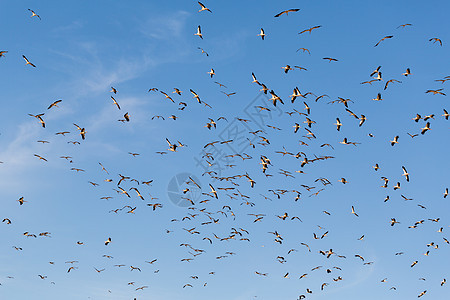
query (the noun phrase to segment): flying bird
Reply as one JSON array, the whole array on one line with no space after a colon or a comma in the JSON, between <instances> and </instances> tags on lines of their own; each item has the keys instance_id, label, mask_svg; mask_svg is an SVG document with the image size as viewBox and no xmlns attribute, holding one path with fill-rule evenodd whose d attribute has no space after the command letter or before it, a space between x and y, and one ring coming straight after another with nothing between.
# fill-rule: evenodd
<instances>
[{"instance_id":1,"label":"flying bird","mask_svg":"<svg viewBox=\"0 0 450 300\"><path fill-rule=\"evenodd\" d=\"M391 34L390 36L386 36L384 37L376 43L374 47L376 47L383 41L387 39L393 38L393 37Z\"/></svg>"},{"instance_id":2,"label":"flying bird","mask_svg":"<svg viewBox=\"0 0 450 300\"><path fill-rule=\"evenodd\" d=\"M197 29L197 33L193 34L197 36L199 36L202 40L203 38L201 31L201 26L199 25Z\"/></svg>"},{"instance_id":3,"label":"flying bird","mask_svg":"<svg viewBox=\"0 0 450 300\"><path fill-rule=\"evenodd\" d=\"M39 18L41 21L41 17L34 12L33 10L29 9L27 10L29 11L33 14L29 17L34 17L35 16Z\"/></svg>"},{"instance_id":4,"label":"flying bird","mask_svg":"<svg viewBox=\"0 0 450 300\"><path fill-rule=\"evenodd\" d=\"M23 54L22 56L26 62L26 65L31 65L31 66L36 68L36 65L35 65L28 60L27 57L26 58Z\"/></svg>"},{"instance_id":5,"label":"flying bird","mask_svg":"<svg viewBox=\"0 0 450 300\"><path fill-rule=\"evenodd\" d=\"M261 27L260 32L257 36L260 36L263 41L266 35L263 28L262 29Z\"/></svg>"},{"instance_id":6,"label":"flying bird","mask_svg":"<svg viewBox=\"0 0 450 300\"><path fill-rule=\"evenodd\" d=\"M432 38L428 40L433 42L433 44L437 42L441 45L439 46L442 46L442 42L441 39L437 38Z\"/></svg>"},{"instance_id":7,"label":"flying bird","mask_svg":"<svg viewBox=\"0 0 450 300\"><path fill-rule=\"evenodd\" d=\"M291 12L296 12L300 10L301 9L290 9L283 11L275 15L274 17L279 17L284 14L286 14L287 17L288 15L288 13Z\"/></svg>"},{"instance_id":8,"label":"flying bird","mask_svg":"<svg viewBox=\"0 0 450 300\"><path fill-rule=\"evenodd\" d=\"M211 13L213 12L203 4L200 2L197 3L201 6L201 9L197 12L207 11Z\"/></svg>"},{"instance_id":9,"label":"flying bird","mask_svg":"<svg viewBox=\"0 0 450 300\"><path fill-rule=\"evenodd\" d=\"M51 104L50 105L48 108L49 109L53 107L58 107L58 105L57 104L63 101L61 100L57 100Z\"/></svg>"}]
</instances>

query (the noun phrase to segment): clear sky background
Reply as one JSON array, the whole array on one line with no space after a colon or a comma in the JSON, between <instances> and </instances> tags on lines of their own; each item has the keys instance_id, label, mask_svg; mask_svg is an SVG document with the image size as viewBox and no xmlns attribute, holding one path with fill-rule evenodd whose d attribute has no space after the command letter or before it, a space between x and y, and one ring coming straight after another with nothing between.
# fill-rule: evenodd
<instances>
[{"instance_id":1,"label":"clear sky background","mask_svg":"<svg viewBox=\"0 0 450 300\"><path fill-rule=\"evenodd\" d=\"M450 2L442 1L202 1L211 12L201 11L197 1L26 1L3 1L0 13L0 51L9 51L0 57L2 117L0 121L0 219L10 219L0 223L0 299L14 299L297 299L302 294L308 299L413 299L426 290L423 299L449 299L449 286L442 283L449 268L449 198L444 198L445 189L450 187L449 170L450 123L442 116L450 107L447 96L425 92L442 88L444 94L449 83L436 81L450 75L448 54ZM283 100L275 108L252 78L252 74ZM337 98L350 99L348 109L367 118L362 127ZM172 185L188 173L203 188L199 192L193 184ZM382 80L361 85L377 67L381 66ZM291 103L290 96L296 86L306 97ZM166 140L187 145L169 152ZM120 175L130 177L119 184L131 197L117 193ZM307 135L306 117L316 122L309 129L316 138ZM276 14L291 7L301 10L273 18ZM263 174L261 155L272 161ZM305 156L310 161L317 157L332 156L300 166ZM31 115L43 114L45 128ZM294 154L303 152L300 158L275 152L285 150ZM435 118L413 122L416 114ZM283 72L285 65L306 67ZM86 130L84 141L74 123ZM405 166L411 178L407 183L401 166ZM196 91L203 103L199 104L189 90ZM299 34L302 30L321 25L310 33ZM297 114L306 112L304 102L311 108L309 116ZM207 129L210 118L216 122L216 128ZM383 176L389 179L388 188L382 188ZM141 200L131 188L137 188L145 200ZM200 24L204 39L195 35ZM431 130L419 134L429 121ZM61 99L57 107L47 108L52 102ZM209 184L218 192L218 199L214 198ZM336 117L344 124L336 131ZM385 91L384 86L389 79L402 81L390 83ZM326 178L331 184L323 185L318 178ZM346 138L357 145L340 144ZM275 231L281 235L281 243L275 241ZM336 253L327 258L318 251ZM265 214L260 221L250 214ZM37 67L26 65L23 55ZM169 101L160 91L167 93L176 103ZM439 38L443 44L433 43L430 38ZM259 113L258 105L271 110ZM373 101L379 92L384 100ZM398 145L389 144L398 135ZM391 217L400 223L391 227ZM294 134L295 122L302 127ZM384 36L392 36L374 47ZM114 105L111 95L116 99L121 109ZM128 113L130 122L120 121ZM248 177L257 182L252 189ZM263 27L265 40L258 36ZM410 67L411 76L402 75ZM183 94L171 93L178 87ZM154 210L148 204L161 204ZM69 131L64 137L55 133ZM185 195L178 189L189 188ZM392 189L399 181L401 189ZM181 197L191 198L193 205ZM214 68L213 78L207 73ZM423 220L416 228L408 228Z\"/></svg>"}]
</instances>

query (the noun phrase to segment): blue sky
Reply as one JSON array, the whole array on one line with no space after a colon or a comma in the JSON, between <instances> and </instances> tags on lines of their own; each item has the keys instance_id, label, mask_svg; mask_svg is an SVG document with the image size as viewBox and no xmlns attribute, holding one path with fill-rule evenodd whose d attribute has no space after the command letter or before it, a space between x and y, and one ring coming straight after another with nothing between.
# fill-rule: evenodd
<instances>
[{"instance_id":1,"label":"blue sky","mask_svg":"<svg viewBox=\"0 0 450 300\"><path fill-rule=\"evenodd\" d=\"M450 185L448 156L450 123L442 115L450 109L447 96L426 93L449 85L435 81L450 75L447 53L449 4L444 1L347 1L343 2L327 1L201 1L213 12L201 11L197 1L96 1L19 1L3 3L0 13L0 51L9 51L0 58L2 114L0 132L1 219L10 219L0 224L0 299L295 299L304 294L309 299L408 299L427 291L423 298L446 299L449 287L440 283L448 274L448 202L442 194ZM275 108L252 78L252 74L283 100ZM339 97L352 100L347 107L359 117L363 114L368 118L362 126L336 101ZM379 65L383 80L361 85ZM290 96L296 86L306 97L291 103ZM166 140L187 145L172 153ZM262 172L261 155L271 160L266 175ZM301 9L275 19L273 15L292 7ZM311 161L316 157L333 157L300 165L305 156ZM412 121L417 113L423 117L434 114L434 119ZM31 115L44 114L45 128ZM279 154L283 149L294 154L302 152L301 158ZM286 65L306 68L282 72ZM308 117L294 112L306 113L304 102L312 109ZM83 141L75 123L87 131ZM193 178L202 188L186 182L186 176ZM402 166L407 169L411 180L406 182ZM208 129L209 117L216 123L216 128ZM382 176L389 179L388 188L383 188ZM282 243L275 242L275 231L282 236ZM317 122L309 129L305 117ZM24 54L36 67L25 65ZM429 121L431 130L419 134ZM61 99L57 107L47 108L52 102ZM250 213L265 215L260 222ZM209 184L218 192L218 199L214 198ZM200 24L203 40L195 35ZM384 84L391 79L402 81L390 83L385 91ZM336 131L336 117L344 124ZM344 138L357 145L341 145ZM443 46L428 40L439 37ZM198 94L202 103L197 102L190 90ZM331 184L323 185L318 178L326 178ZM137 188L145 200L141 200L132 188ZM321 25L310 33L297 33ZM167 93L176 103L169 101L160 91ZM120 122L126 112L131 121ZM335 252L328 258L318 252ZM381 92L383 101L372 101ZM31 17L30 8L42 18ZM308 139L306 127L316 138ZM154 211L148 204L162 204ZM259 113L259 105L271 110ZM117 193L121 187L131 196ZM400 223L390 227L391 217ZM247 177L257 182L252 189ZM173 93L175 87L182 91L181 96ZM380 38L393 35L376 46ZM398 135L398 145L389 144ZM294 134L295 122L302 127ZM118 185L120 175L128 177ZM263 27L265 40L258 36ZM402 75L410 67L411 76ZM191 198L193 206L181 197ZM113 104L112 95L122 109ZM329 63L324 57L338 59ZM55 133L69 131L64 137ZM317 95L329 95L315 101ZM400 181L400 190L392 189ZM407 228L422 220L416 228ZM207 73L214 68L214 78ZM38 235L49 231L49 237Z\"/></svg>"}]
</instances>

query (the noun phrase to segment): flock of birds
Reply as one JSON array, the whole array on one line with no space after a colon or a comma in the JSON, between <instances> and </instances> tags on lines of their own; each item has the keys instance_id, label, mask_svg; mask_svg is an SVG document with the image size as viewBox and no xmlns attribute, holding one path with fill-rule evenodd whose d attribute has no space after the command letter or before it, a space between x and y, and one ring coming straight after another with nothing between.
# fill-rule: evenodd
<instances>
[{"instance_id":1,"label":"flock of birds","mask_svg":"<svg viewBox=\"0 0 450 300\"><path fill-rule=\"evenodd\" d=\"M281 221L303 222L300 217L287 212L271 217L269 212L259 213L253 210L259 207L255 196L244 191L248 188L260 191L270 185L269 181L259 183L254 179L260 175L268 179L275 176L294 178L318 162L335 159L333 155L315 155L308 152L320 133L315 130L316 124L311 115L314 103L321 102L330 97L326 94L302 93L298 87L293 88L292 94L287 97L280 97L278 93L260 80L256 74L251 73L248 83L267 96L267 105L254 107L260 112L268 112L281 106L294 105L300 105L285 113L296 120L289 129L267 125L268 129L260 129L246 133L247 147L254 153L269 146L274 147L269 131L292 130L294 135L301 135L298 148L288 151L283 145L283 150L274 151L272 155L277 157L282 155L283 159L294 158L289 164L298 166L297 170L277 169L270 155L262 154L257 158L246 153L227 153L227 158L234 163L224 165L224 173L230 172L241 163L251 163L254 167L260 165L259 175L252 174L253 170L226 176L214 169L216 165L215 149L231 144L234 140L216 140L208 142L199 150L203 151L202 161L208 166L201 178L210 178L206 187L190 176L182 190L183 200L189 203L183 218L169 220L171 225L177 222L184 224L178 229L186 234L187 241L181 241L180 246L186 249L187 256L179 260L185 263L194 262L199 255L208 255L204 248L211 247L222 241L237 241L251 244L251 231L238 225L231 227L228 233L220 236L203 232L206 226L219 226L224 218L235 221L242 217L251 224L256 224L272 217ZM158 211L167 205L163 194L157 198L146 192L146 188L154 184L160 184L157 179L137 178L120 174L114 178L103 164L99 162L104 181L112 187L113 194L129 198L136 197L144 201L150 200L146 205L153 211ZM257 198L273 200L286 199L300 203L304 196L317 197L336 182L347 186L351 180L342 177L337 180L320 177L310 184L299 181L296 189L270 188ZM208 103L191 87L187 93L175 87L172 92L166 92L155 86L147 91L161 96L161 100L176 105L175 111L182 113L191 106L198 105L203 109L212 109L213 105ZM344 255L332 249L321 249L310 246L312 241L326 239L332 232L319 226L321 233L311 233L311 241L298 242L298 246L278 255L275 260L282 264L297 251L305 255L315 253L323 257L325 266L327 260L334 258L346 259L349 254ZM346 126L363 127L367 119L366 115L353 112L351 99L340 97L327 103L340 105L345 113L357 123L347 125L337 116L333 125L339 133ZM411 139L431 133L435 119L449 120L450 114L443 107L441 112L427 115L419 113L412 117L413 122L422 124L415 133L406 133ZM336 277L329 277L317 287L306 287L299 294L298 299L304 299L313 293L323 291L346 280L340 273L344 267L339 265L325 267L326 274L337 273ZM410 182L415 174L408 172L408 166L402 166L396 179L380 176L382 183L381 188L397 191ZM378 85L385 91L393 85L402 84L401 80L394 79L384 80L381 65L372 70L368 70L369 80L361 82L361 85ZM55 132L59 136L71 136L67 143L78 145L89 138L88 129L73 122L74 135L69 131ZM110 103L104 105L114 105L123 117L117 121L124 123L133 123L132 115L119 104L119 90L111 86ZM167 148L156 152L161 155L168 155L179 151L187 145L180 141L166 138ZM213 131L232 119L221 116L216 118L208 117L204 128L199 129ZM423 255L427 256L444 247L450 247L450 241L442 234L441 243L433 242L424 245L428 250ZM414 229L425 223L436 224L440 233L444 233L444 225L439 226L440 218L419 219L408 228ZM290 271L280 277L303 279L323 266L318 266L302 273ZM286 237L276 229L268 233L275 244L286 244ZM126 205L108 212L114 214L124 213L134 214L139 206ZM37 121L36 125L46 129L45 113L28 113ZM33 233L24 231L23 236L27 238L52 237L50 232ZM276 14L275 18L293 17L300 9L289 9ZM286 74L295 70L308 71L303 66L285 65L280 68ZM194 275L181 288L195 288L200 276ZM143 272L143 267L115 263L114 268L127 267L133 272ZM425 90L426 95L446 96L442 88ZM339 144L356 147L361 144L345 136ZM394 147L405 137L394 134L392 140L384 142ZM76 272L78 261L67 261L67 273ZM48 105L47 110L56 110L65 103L59 99ZM409 67L398 73L406 80L415 74ZM361 219L356 203L347 209L349 214ZM362 261L364 265L372 265L374 261L369 261L357 252L350 255ZM310 34L323 27L319 25L302 30L298 34ZM335 145L331 143L322 143L318 148L333 152ZM173 114L167 117L155 114L151 120L179 119ZM147 289L151 284L135 286L135 282L127 282L136 291ZM214 13L206 6L198 1L199 8L198 13ZM373 47L380 47L394 36L390 35L380 39ZM2 221L4 225L14 226L14 217L5 216ZM262 265L260 270L254 270L254 276L269 277ZM261 28L255 36L265 41L269 35ZM202 34L202 28L199 24L194 35L202 40L208 38ZM223 259L238 254L231 251L227 251L214 259ZM443 46L443 41L435 36L428 41L437 46ZM393 216L388 223L391 227L404 225ZM72 156L64 155L59 157L72 165L76 159ZM105 248L114 243L114 235L105 237ZM26 67L39 67L22 54ZM44 163L51 159L35 152L34 157ZM374 172L382 174L381 162L373 166ZM449 195L448 187L443 187L441 197L445 199ZM17 201L20 206L28 204L26 198L20 197ZM212 67L206 74L212 79L217 75ZM423 260L415 257L410 266L411 269ZM239 93L221 91L228 99ZM202 191L200 199L193 198L193 190ZM450 80L449 75L435 81L442 84ZM384 101L381 91L371 100ZM35 11L29 9L32 18L42 19ZM144 264L156 265L159 259L153 258ZM322 57L330 63L339 62L336 58ZM429 290L418 291L417 297L424 297ZM1 50L0 59L6 59L7 50ZM176 100L190 93L191 100ZM301 48L296 51L310 54L310 49ZM85 172L83 168L71 167L74 172ZM198 47L202 55L211 56L203 48ZM12 245L14 251L23 251L23 247ZM405 30L413 24L403 24L398 27ZM107 269L94 267L93 271L100 273ZM248 119L236 118L237 122L248 123ZM35 274L43 281L48 277L43 274ZM400 193L402 199L409 201L414 200ZM138 157L141 153L127 152L133 157ZM106 201L115 197L108 195L101 198ZM94 187L101 185L94 181L88 181ZM447 280L443 277L439 285L444 286ZM38 143L47 144L48 140L37 140ZM253 212L244 215L239 212L249 210ZM80 247L84 245L84 241L75 241ZM331 216L332 212L324 210L324 215ZM220 87L227 88L224 84L214 81ZM369 132L368 137L375 139L374 135ZM357 239L361 241L367 236L363 235ZM391 286L390 290L396 290L397 286ZM105 259L114 257L104 254ZM383 202L391 200L388 195ZM405 252L396 252L397 257ZM168 235L174 231L166 229ZM425 210L425 205L417 204ZM381 282L388 282L386 277ZM209 275L216 274L212 270ZM195 246L201 243L205 246Z\"/></svg>"}]
</instances>

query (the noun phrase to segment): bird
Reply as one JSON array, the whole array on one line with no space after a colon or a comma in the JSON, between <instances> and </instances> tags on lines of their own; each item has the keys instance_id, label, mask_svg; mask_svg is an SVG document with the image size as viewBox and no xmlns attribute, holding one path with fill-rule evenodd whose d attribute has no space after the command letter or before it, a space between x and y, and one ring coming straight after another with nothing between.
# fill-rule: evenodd
<instances>
[{"instance_id":1,"label":"bird","mask_svg":"<svg viewBox=\"0 0 450 300\"><path fill-rule=\"evenodd\" d=\"M221 92L227 96L229 98L231 96L236 94L236 92L228 93L221 91Z\"/></svg>"},{"instance_id":2,"label":"bird","mask_svg":"<svg viewBox=\"0 0 450 300\"><path fill-rule=\"evenodd\" d=\"M419 294L418 297L419 298L426 294L427 290L425 290Z\"/></svg>"},{"instance_id":3,"label":"bird","mask_svg":"<svg viewBox=\"0 0 450 300\"><path fill-rule=\"evenodd\" d=\"M385 85L384 90L386 90L390 82L391 83L396 82L401 83L401 81L394 79L390 79L392 80L388 80Z\"/></svg>"},{"instance_id":4,"label":"bird","mask_svg":"<svg viewBox=\"0 0 450 300\"><path fill-rule=\"evenodd\" d=\"M306 52L310 55L311 54L309 49L302 47L296 50L297 53L298 51L302 50L302 52Z\"/></svg>"},{"instance_id":5,"label":"bird","mask_svg":"<svg viewBox=\"0 0 450 300\"><path fill-rule=\"evenodd\" d=\"M274 17L279 17L284 14L286 14L287 17L290 11L291 12L297 12L301 9L290 9L283 11L275 15Z\"/></svg>"},{"instance_id":6,"label":"bird","mask_svg":"<svg viewBox=\"0 0 450 300\"><path fill-rule=\"evenodd\" d=\"M169 145L169 146L168 150L174 152L176 152L176 148L179 146L176 144L172 144L166 137L166 140Z\"/></svg>"},{"instance_id":7,"label":"bird","mask_svg":"<svg viewBox=\"0 0 450 300\"><path fill-rule=\"evenodd\" d=\"M263 28L260 28L260 33L256 36L260 36L263 41L266 35Z\"/></svg>"},{"instance_id":8,"label":"bird","mask_svg":"<svg viewBox=\"0 0 450 300\"><path fill-rule=\"evenodd\" d=\"M432 41L434 45L437 41L439 43L440 45L441 46L442 46L442 42L441 39L437 38L430 38L429 41Z\"/></svg>"},{"instance_id":9,"label":"bird","mask_svg":"<svg viewBox=\"0 0 450 300\"><path fill-rule=\"evenodd\" d=\"M33 155L38 158L39 158L39 159L44 161L47 162L47 161L48 160L43 157L39 155L35 154Z\"/></svg>"},{"instance_id":10,"label":"bird","mask_svg":"<svg viewBox=\"0 0 450 300\"><path fill-rule=\"evenodd\" d=\"M392 141L391 142L390 140L391 146L395 146L393 145L398 144L398 141L399 137L397 134L397 137L396 135Z\"/></svg>"},{"instance_id":11,"label":"bird","mask_svg":"<svg viewBox=\"0 0 450 300\"><path fill-rule=\"evenodd\" d=\"M430 122L427 122L425 127L424 128L420 128L422 129L421 134L423 135L429 130L431 130L430 126Z\"/></svg>"},{"instance_id":12,"label":"bird","mask_svg":"<svg viewBox=\"0 0 450 300\"><path fill-rule=\"evenodd\" d=\"M211 184L209 184L209 186L211 190L210 194L211 192L217 200L218 198L217 191L215 190Z\"/></svg>"},{"instance_id":13,"label":"bird","mask_svg":"<svg viewBox=\"0 0 450 300\"><path fill-rule=\"evenodd\" d=\"M197 3L201 6L201 9L197 12L207 11L211 13L212 13L212 11L200 2Z\"/></svg>"},{"instance_id":14,"label":"bird","mask_svg":"<svg viewBox=\"0 0 450 300\"><path fill-rule=\"evenodd\" d=\"M196 92L194 92L191 88L190 91L194 96L193 98L195 98L198 102L200 105L202 103L199 96L198 97L198 93L197 95Z\"/></svg>"},{"instance_id":15,"label":"bird","mask_svg":"<svg viewBox=\"0 0 450 300\"><path fill-rule=\"evenodd\" d=\"M110 237L104 242L106 246L111 242L111 238Z\"/></svg>"},{"instance_id":16,"label":"bird","mask_svg":"<svg viewBox=\"0 0 450 300\"><path fill-rule=\"evenodd\" d=\"M402 166L403 173L402 176L406 176L405 177L408 183L409 181L409 174L404 166Z\"/></svg>"},{"instance_id":17,"label":"bird","mask_svg":"<svg viewBox=\"0 0 450 300\"><path fill-rule=\"evenodd\" d=\"M209 56L209 55L203 48L199 47L196 48L202 51L201 52L201 53L207 55L205 56Z\"/></svg>"},{"instance_id":18,"label":"bird","mask_svg":"<svg viewBox=\"0 0 450 300\"><path fill-rule=\"evenodd\" d=\"M114 97L112 96L110 96L113 101L113 102L117 107L119 110L121 109L118 103Z\"/></svg>"},{"instance_id":19,"label":"bird","mask_svg":"<svg viewBox=\"0 0 450 300\"><path fill-rule=\"evenodd\" d=\"M393 37L391 34L390 36L386 36L384 37L376 43L374 47L376 47L383 41L387 39L393 38Z\"/></svg>"},{"instance_id":20,"label":"bird","mask_svg":"<svg viewBox=\"0 0 450 300\"><path fill-rule=\"evenodd\" d=\"M412 24L408 23L400 25L396 28L398 29L399 28L405 28L407 26L412 26Z\"/></svg>"},{"instance_id":21,"label":"bird","mask_svg":"<svg viewBox=\"0 0 450 300\"><path fill-rule=\"evenodd\" d=\"M352 211L350 212L353 214L357 217L359 217L359 216L355 211L354 206L351 206Z\"/></svg>"},{"instance_id":22,"label":"bird","mask_svg":"<svg viewBox=\"0 0 450 300\"><path fill-rule=\"evenodd\" d=\"M333 124L337 126L337 131L340 131L340 129L342 125L342 123L341 123L339 118L336 118L336 122L337 123Z\"/></svg>"},{"instance_id":23,"label":"bird","mask_svg":"<svg viewBox=\"0 0 450 300\"><path fill-rule=\"evenodd\" d=\"M442 115L447 121L449 119L450 115L445 108L444 110L443 108L444 114Z\"/></svg>"},{"instance_id":24,"label":"bird","mask_svg":"<svg viewBox=\"0 0 450 300\"><path fill-rule=\"evenodd\" d=\"M63 101L61 100L57 100L55 101L51 104L50 105L47 109L49 109L53 107L58 107L58 105L57 104Z\"/></svg>"},{"instance_id":25,"label":"bird","mask_svg":"<svg viewBox=\"0 0 450 300\"><path fill-rule=\"evenodd\" d=\"M371 77L375 75L375 74L382 73L380 71L381 67L382 66L378 66L369 76Z\"/></svg>"},{"instance_id":26,"label":"bird","mask_svg":"<svg viewBox=\"0 0 450 300\"><path fill-rule=\"evenodd\" d=\"M72 124L77 127L77 128L80 132L80 134L83 140L85 139L85 135L86 133L85 128L81 128L81 127L74 123Z\"/></svg>"},{"instance_id":27,"label":"bird","mask_svg":"<svg viewBox=\"0 0 450 300\"><path fill-rule=\"evenodd\" d=\"M330 62L335 61L339 61L337 59L328 57L325 57L322 59L327 60Z\"/></svg>"},{"instance_id":28,"label":"bird","mask_svg":"<svg viewBox=\"0 0 450 300\"><path fill-rule=\"evenodd\" d=\"M311 35L312 30L317 29L323 26L319 25L318 26L314 26L304 30L298 33L298 34L302 34L306 32L309 32Z\"/></svg>"},{"instance_id":29,"label":"bird","mask_svg":"<svg viewBox=\"0 0 450 300\"><path fill-rule=\"evenodd\" d=\"M201 31L201 26L199 25L198 24L197 33L193 34L197 36L199 36L202 40L203 38Z\"/></svg>"},{"instance_id":30,"label":"bird","mask_svg":"<svg viewBox=\"0 0 450 300\"><path fill-rule=\"evenodd\" d=\"M36 68L36 65L35 65L29 61L25 55L22 55L22 56L26 62L26 65L29 65L35 68Z\"/></svg>"},{"instance_id":31,"label":"bird","mask_svg":"<svg viewBox=\"0 0 450 300\"><path fill-rule=\"evenodd\" d=\"M41 21L41 17L34 12L33 10L29 9L27 10L29 11L33 14L29 17L34 17L35 16L39 18Z\"/></svg>"},{"instance_id":32,"label":"bird","mask_svg":"<svg viewBox=\"0 0 450 300\"><path fill-rule=\"evenodd\" d=\"M426 91L425 93L432 93L434 95L441 95L446 96L446 94L440 91L444 90L441 88L442 89L432 90L431 89Z\"/></svg>"},{"instance_id":33,"label":"bird","mask_svg":"<svg viewBox=\"0 0 450 300\"><path fill-rule=\"evenodd\" d=\"M381 94L382 93L378 93L376 98L371 99L375 101L379 101L383 100Z\"/></svg>"},{"instance_id":34,"label":"bird","mask_svg":"<svg viewBox=\"0 0 450 300\"><path fill-rule=\"evenodd\" d=\"M8 51L3 50L1 51L0 52L0 58L5 56L6 53L8 53Z\"/></svg>"}]
</instances>

